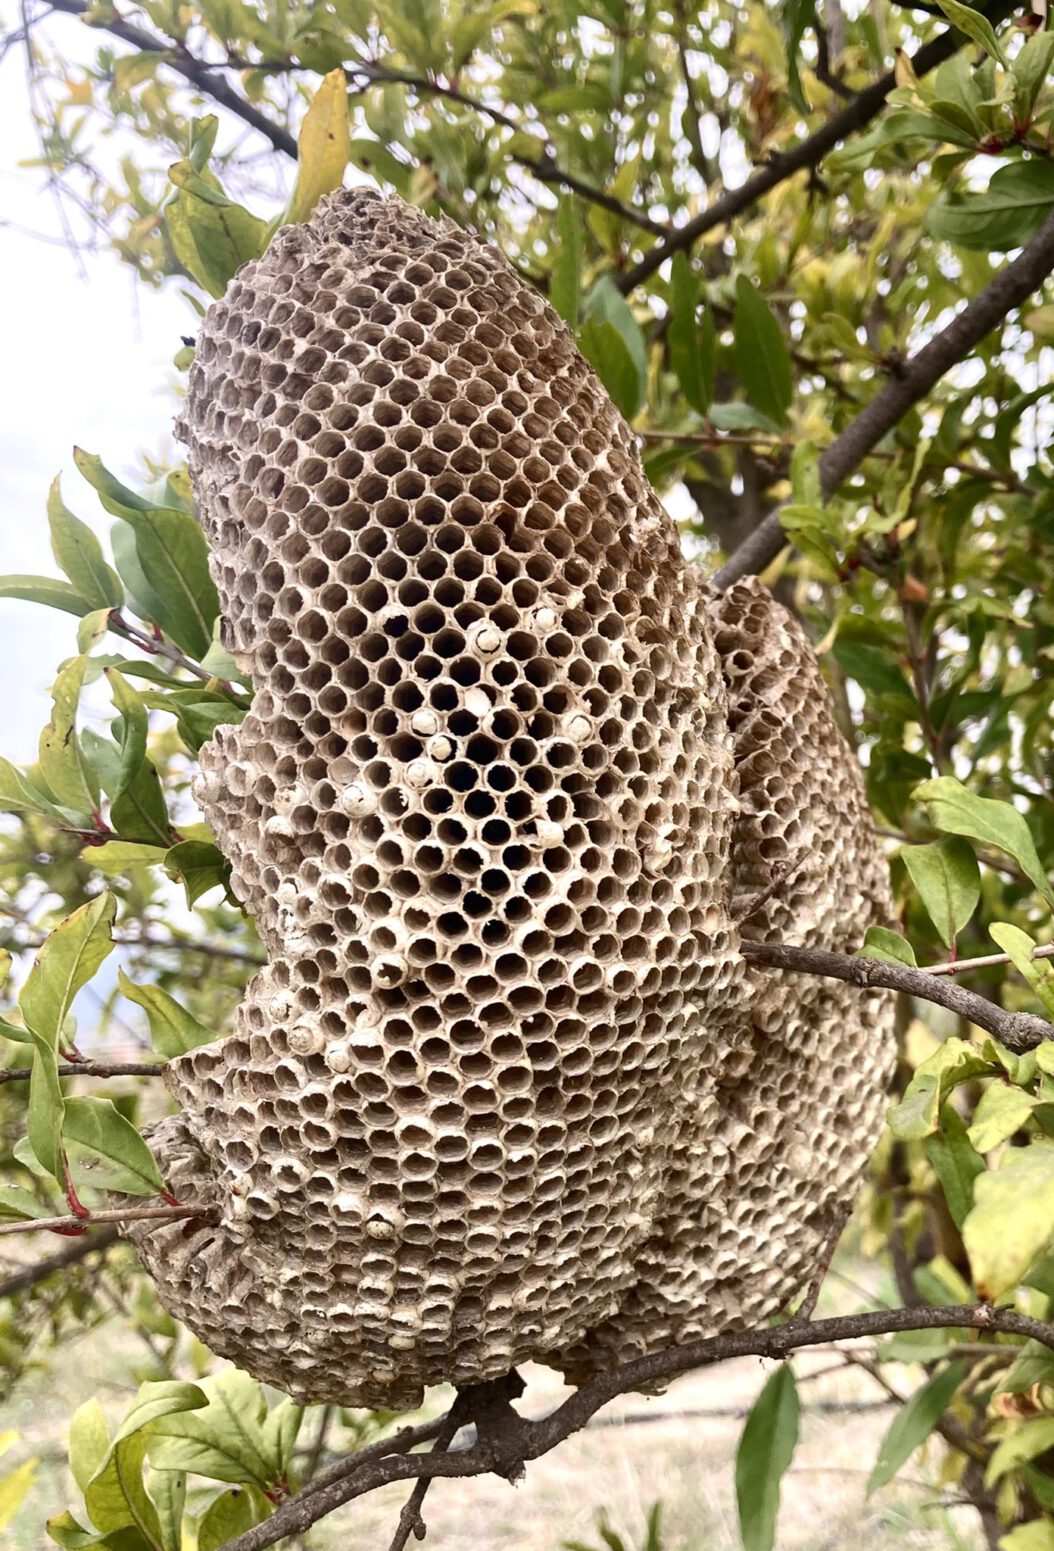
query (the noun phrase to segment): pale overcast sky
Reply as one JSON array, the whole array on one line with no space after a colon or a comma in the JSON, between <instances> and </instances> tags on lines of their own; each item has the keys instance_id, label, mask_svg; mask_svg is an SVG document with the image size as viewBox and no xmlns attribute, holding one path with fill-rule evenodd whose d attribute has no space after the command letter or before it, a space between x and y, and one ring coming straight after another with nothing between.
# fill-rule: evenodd
<instances>
[{"instance_id":1,"label":"pale overcast sky","mask_svg":"<svg viewBox=\"0 0 1054 1551\"><path fill-rule=\"evenodd\" d=\"M81 269L68 249L27 236L25 229L59 240L61 228L53 196L43 188L40 170L19 168L18 162L37 153L26 96L23 59L16 50L0 69L0 274L4 297L4 383L0 396L0 573L23 572L59 575L50 552L45 506L50 481L61 472L67 505L104 532L108 524L92 491L72 467L73 445L98 453L117 471L133 474L140 452L156 454L170 446L176 375L170 365L183 333L194 332L194 315L175 289L160 293L147 290L111 252L84 256ZM76 649L74 617L25 602L0 599L0 678L3 684L0 754L23 763L35 759L38 733L51 712L47 687L61 659Z\"/></svg>"}]
</instances>

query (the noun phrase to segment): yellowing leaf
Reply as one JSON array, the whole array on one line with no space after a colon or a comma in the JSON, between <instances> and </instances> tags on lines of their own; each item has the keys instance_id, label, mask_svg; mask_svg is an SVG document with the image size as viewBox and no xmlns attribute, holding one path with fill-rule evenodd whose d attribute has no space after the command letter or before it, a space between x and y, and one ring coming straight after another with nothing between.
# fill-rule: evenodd
<instances>
[{"instance_id":1,"label":"yellowing leaf","mask_svg":"<svg viewBox=\"0 0 1054 1551\"><path fill-rule=\"evenodd\" d=\"M974 1186L975 1205L964 1221L963 1236L978 1292L990 1300L1016 1286L1054 1234L1054 1145L1037 1142L1026 1148L1010 1149L999 1170L978 1176Z\"/></svg>"},{"instance_id":2,"label":"yellowing leaf","mask_svg":"<svg viewBox=\"0 0 1054 1551\"><path fill-rule=\"evenodd\" d=\"M333 69L325 76L305 116L298 139L298 173L289 208L289 219L294 222L307 220L321 197L341 185L349 154L350 139L346 80L342 69Z\"/></svg>"}]
</instances>

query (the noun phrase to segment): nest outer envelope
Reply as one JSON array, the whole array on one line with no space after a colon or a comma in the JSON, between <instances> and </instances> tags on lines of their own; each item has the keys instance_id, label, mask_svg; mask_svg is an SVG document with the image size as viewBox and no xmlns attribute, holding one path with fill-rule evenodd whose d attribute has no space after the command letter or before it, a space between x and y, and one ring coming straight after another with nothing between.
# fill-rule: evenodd
<instances>
[{"instance_id":1,"label":"nest outer envelope","mask_svg":"<svg viewBox=\"0 0 1054 1551\"><path fill-rule=\"evenodd\" d=\"M798 624L753 580L714 595L682 557L674 525L646 481L632 435L553 310L494 250L404 204L340 190L239 273L205 318L181 423L231 648L255 686L250 714L203 747L196 793L270 957L246 991L231 1036L171 1062L165 1075L181 1109L152 1138L172 1190L216 1207L221 1221L130 1228L163 1303L215 1351L300 1399L400 1409L417 1405L425 1384L477 1382L538 1358L580 1381L617 1359L772 1316L808 1277L878 1138L892 1056L891 1000L830 981L751 970L737 952L741 933L852 951L890 902L855 758L841 737L812 651ZM738 928L735 913L777 870L786 881Z\"/></svg>"}]
</instances>

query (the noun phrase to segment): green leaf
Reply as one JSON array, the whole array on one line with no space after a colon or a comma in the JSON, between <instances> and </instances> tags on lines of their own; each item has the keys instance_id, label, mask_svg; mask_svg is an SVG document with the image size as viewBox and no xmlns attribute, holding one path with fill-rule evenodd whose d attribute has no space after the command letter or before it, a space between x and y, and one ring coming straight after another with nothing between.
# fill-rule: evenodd
<instances>
[{"instance_id":1,"label":"green leaf","mask_svg":"<svg viewBox=\"0 0 1054 1551\"><path fill-rule=\"evenodd\" d=\"M292 1463L294 1449L304 1417L304 1408L288 1398L281 1401L268 1412L262 1430L261 1452L268 1462L274 1479L287 1475Z\"/></svg>"},{"instance_id":2,"label":"green leaf","mask_svg":"<svg viewBox=\"0 0 1054 1551\"><path fill-rule=\"evenodd\" d=\"M320 198L341 185L350 150L347 82L342 68L334 68L324 76L306 113L298 137L298 172L290 203L288 220L295 222L307 221Z\"/></svg>"},{"instance_id":3,"label":"green leaf","mask_svg":"<svg viewBox=\"0 0 1054 1551\"><path fill-rule=\"evenodd\" d=\"M0 812L32 812L45 816L60 824L68 824L68 819L49 798L7 760L0 758Z\"/></svg>"},{"instance_id":4,"label":"green leaf","mask_svg":"<svg viewBox=\"0 0 1054 1551\"><path fill-rule=\"evenodd\" d=\"M1054 1014L1054 966L1049 959L1033 959L1036 944L1026 933L1010 923L994 923L989 929L991 937L1008 956L1014 966L1034 991L1048 1013Z\"/></svg>"},{"instance_id":5,"label":"green leaf","mask_svg":"<svg viewBox=\"0 0 1054 1551\"><path fill-rule=\"evenodd\" d=\"M968 1131L969 1140L979 1154L987 1153L1014 1135L1029 1118L1036 1103L1035 1098L1019 1088L997 1079L987 1087L979 1100Z\"/></svg>"},{"instance_id":6,"label":"green leaf","mask_svg":"<svg viewBox=\"0 0 1054 1551\"><path fill-rule=\"evenodd\" d=\"M1027 122L1033 111L1038 95L1049 75L1054 57L1054 33L1042 30L1027 39L1012 62L1010 68L1014 84L1014 108L1016 117L1022 122Z\"/></svg>"},{"instance_id":7,"label":"green leaf","mask_svg":"<svg viewBox=\"0 0 1054 1551\"><path fill-rule=\"evenodd\" d=\"M107 610L120 607L124 600L124 591L118 576L105 561L100 543L92 529L68 510L61 497L60 482L57 478L50 488L47 508L53 552L57 563L77 592L88 601L93 610Z\"/></svg>"},{"instance_id":8,"label":"green leaf","mask_svg":"<svg viewBox=\"0 0 1054 1551\"><path fill-rule=\"evenodd\" d=\"M873 926L867 929L863 945L859 951L860 956L872 958L884 962L905 964L911 967L917 967L917 960L911 944L899 933L885 927Z\"/></svg>"},{"instance_id":9,"label":"green leaf","mask_svg":"<svg viewBox=\"0 0 1054 1551\"><path fill-rule=\"evenodd\" d=\"M750 404L781 427L786 424L788 411L793 398L793 384L790 355L779 323L762 294L747 276L741 274L737 280L734 327L736 368Z\"/></svg>"},{"instance_id":10,"label":"green leaf","mask_svg":"<svg viewBox=\"0 0 1054 1551\"><path fill-rule=\"evenodd\" d=\"M122 969L118 974L119 986L124 996L144 1009L147 1014L153 1046L164 1058L174 1058L216 1039L215 1033L199 1022L169 994L156 985L137 985L130 981Z\"/></svg>"},{"instance_id":11,"label":"green leaf","mask_svg":"<svg viewBox=\"0 0 1054 1551\"><path fill-rule=\"evenodd\" d=\"M1036 232L1054 204L1054 163L1032 160L1008 163L994 173L985 192L938 199L927 212L926 225L933 236L965 248L994 252L1004 252L1024 245Z\"/></svg>"},{"instance_id":12,"label":"green leaf","mask_svg":"<svg viewBox=\"0 0 1054 1551\"><path fill-rule=\"evenodd\" d=\"M954 837L924 845L906 845L901 848L900 855L911 879L943 943L950 949L954 946L958 932L970 921L980 896L980 876L977 861L971 846L962 838Z\"/></svg>"},{"instance_id":13,"label":"green leaf","mask_svg":"<svg viewBox=\"0 0 1054 1551\"><path fill-rule=\"evenodd\" d=\"M978 1291L983 1298L993 1299L1019 1284L1034 1259L1045 1248L1054 1233L1054 1145L1036 1142L1026 1148L1008 1150L998 1171L979 1176L975 1183L975 1205L963 1224L963 1236Z\"/></svg>"},{"instance_id":14,"label":"green leaf","mask_svg":"<svg viewBox=\"0 0 1054 1551\"><path fill-rule=\"evenodd\" d=\"M142 1432L123 1441L110 1452L101 1468L89 1483L84 1494L85 1506L93 1524L103 1533L130 1528L137 1530L151 1551L165 1551L157 1511L146 1491L142 1473L148 1440Z\"/></svg>"},{"instance_id":15,"label":"green leaf","mask_svg":"<svg viewBox=\"0 0 1054 1551\"><path fill-rule=\"evenodd\" d=\"M109 876L123 875L130 876L136 867L163 865L169 848L152 844L117 841L111 841L100 847L92 847L89 853L93 868Z\"/></svg>"},{"instance_id":16,"label":"green leaf","mask_svg":"<svg viewBox=\"0 0 1054 1551\"><path fill-rule=\"evenodd\" d=\"M116 911L116 900L112 894L105 892L67 917L47 938L38 952L20 997L19 1004L27 1028L53 1048L57 1048L62 1029L76 994L91 978L113 948L112 927Z\"/></svg>"},{"instance_id":17,"label":"green leaf","mask_svg":"<svg viewBox=\"0 0 1054 1551\"><path fill-rule=\"evenodd\" d=\"M139 1388L135 1401L112 1439L114 1446L165 1416L201 1409L208 1405L208 1396L199 1385L185 1381L163 1380L143 1383Z\"/></svg>"},{"instance_id":18,"label":"green leaf","mask_svg":"<svg viewBox=\"0 0 1054 1551\"><path fill-rule=\"evenodd\" d=\"M165 1187L152 1152L137 1130L115 1107L111 1100L103 1098L66 1098L62 1131L64 1139L79 1146L104 1163L107 1188L133 1195L151 1196L160 1194Z\"/></svg>"},{"instance_id":19,"label":"green leaf","mask_svg":"<svg viewBox=\"0 0 1054 1551\"><path fill-rule=\"evenodd\" d=\"M697 323L698 283L685 254L679 253L673 257L671 268L671 295L668 340L670 362L688 404L700 414L707 413L713 393L716 342L713 322L709 310L704 311L702 321Z\"/></svg>"},{"instance_id":20,"label":"green leaf","mask_svg":"<svg viewBox=\"0 0 1054 1551\"><path fill-rule=\"evenodd\" d=\"M985 16L957 0L937 0L938 5L950 22L960 31L981 47L1005 68L1007 63L992 26Z\"/></svg>"},{"instance_id":21,"label":"green leaf","mask_svg":"<svg viewBox=\"0 0 1054 1551\"><path fill-rule=\"evenodd\" d=\"M31 1072L26 1116L27 1126L26 1139L33 1155L42 1168L62 1186L66 1184L66 1168L61 1138L64 1113L64 1100L58 1073L57 1051L53 1045L36 1033L31 1033L34 1055Z\"/></svg>"},{"instance_id":22,"label":"green leaf","mask_svg":"<svg viewBox=\"0 0 1054 1551\"><path fill-rule=\"evenodd\" d=\"M1041 1417L1026 1421L1023 1426L1001 1440L990 1458L985 1475L985 1484L991 1486L1011 1470L1054 1447L1054 1417Z\"/></svg>"},{"instance_id":23,"label":"green leaf","mask_svg":"<svg viewBox=\"0 0 1054 1551\"><path fill-rule=\"evenodd\" d=\"M137 556L157 609L156 622L183 649L198 661L208 652L219 607L217 594L208 569L208 549L203 535L192 515L176 507L156 507L117 481L97 457L76 449L74 456L78 469L97 491L106 510L124 520L134 530Z\"/></svg>"},{"instance_id":24,"label":"green leaf","mask_svg":"<svg viewBox=\"0 0 1054 1551\"><path fill-rule=\"evenodd\" d=\"M164 1551L181 1551L184 1544L182 1530L187 1491L186 1473L176 1471L154 1472L150 1482L150 1494L157 1510Z\"/></svg>"},{"instance_id":25,"label":"green leaf","mask_svg":"<svg viewBox=\"0 0 1054 1551\"><path fill-rule=\"evenodd\" d=\"M251 1529L259 1520L253 1493L238 1485L223 1492L213 1500L199 1522L197 1533L198 1551L221 1551L226 1543Z\"/></svg>"},{"instance_id":26,"label":"green leaf","mask_svg":"<svg viewBox=\"0 0 1054 1551\"><path fill-rule=\"evenodd\" d=\"M53 578L19 574L0 577L0 598L7 597L43 604L80 617L92 612L92 602L67 583Z\"/></svg>"},{"instance_id":27,"label":"green leaf","mask_svg":"<svg viewBox=\"0 0 1054 1551\"><path fill-rule=\"evenodd\" d=\"M877 1460L867 1485L867 1496L889 1483L914 1452L925 1442L946 1411L955 1393L969 1370L965 1361L956 1361L933 1377L914 1394L895 1417L880 1446Z\"/></svg>"},{"instance_id":28,"label":"green leaf","mask_svg":"<svg viewBox=\"0 0 1054 1551\"><path fill-rule=\"evenodd\" d=\"M902 671L886 650L845 638L840 638L834 643L833 654L842 670L875 696L890 695L905 703L905 709L915 709L915 698Z\"/></svg>"},{"instance_id":29,"label":"green leaf","mask_svg":"<svg viewBox=\"0 0 1054 1551\"><path fill-rule=\"evenodd\" d=\"M580 331L580 348L597 371L617 406L628 419L632 419L643 403L647 376L647 352L643 333L629 305L608 276L603 276L592 289L587 306L587 315Z\"/></svg>"},{"instance_id":30,"label":"green leaf","mask_svg":"<svg viewBox=\"0 0 1054 1551\"><path fill-rule=\"evenodd\" d=\"M993 1064L972 1044L956 1037L948 1039L916 1069L901 1101L890 1112L889 1123L894 1135L901 1140L918 1140L931 1134L937 1129L940 1106L951 1087L976 1076L991 1074Z\"/></svg>"},{"instance_id":31,"label":"green leaf","mask_svg":"<svg viewBox=\"0 0 1054 1551\"><path fill-rule=\"evenodd\" d=\"M115 786L110 795L116 797L127 791L146 757L148 726L148 710L142 698L116 668L109 667L104 670L109 683L113 702L121 716L117 739L120 750L120 759Z\"/></svg>"},{"instance_id":32,"label":"green leaf","mask_svg":"<svg viewBox=\"0 0 1054 1551\"><path fill-rule=\"evenodd\" d=\"M933 826L944 833L959 835L994 846L1010 855L1049 902L1054 904L1054 891L1047 879L1028 826L1023 816L1008 803L976 796L953 777L942 777L922 783L914 789L914 798L926 805Z\"/></svg>"},{"instance_id":33,"label":"green leaf","mask_svg":"<svg viewBox=\"0 0 1054 1551\"><path fill-rule=\"evenodd\" d=\"M798 1439L800 1407L793 1372L789 1364L782 1364L767 1380L746 1421L736 1453L735 1482L743 1551L772 1551L779 1505L781 1480L791 1462Z\"/></svg>"},{"instance_id":34,"label":"green leaf","mask_svg":"<svg viewBox=\"0 0 1054 1551\"><path fill-rule=\"evenodd\" d=\"M178 187L164 211L165 229L177 260L187 273L213 297L221 297L237 269L243 264L259 257L268 243L269 226L244 208L221 195L217 201L218 185L197 174L189 162L179 162L169 169L170 180Z\"/></svg>"},{"instance_id":35,"label":"green leaf","mask_svg":"<svg viewBox=\"0 0 1054 1551\"><path fill-rule=\"evenodd\" d=\"M0 1220L9 1221L28 1221L51 1214L49 1209L42 1206L30 1192L17 1185L0 1185Z\"/></svg>"},{"instance_id":36,"label":"green leaf","mask_svg":"<svg viewBox=\"0 0 1054 1551\"><path fill-rule=\"evenodd\" d=\"M216 886L227 889L230 877L230 864L216 846L209 842L186 840L170 848L165 854L164 865L169 875L183 883L188 905L192 907L200 897Z\"/></svg>"},{"instance_id":37,"label":"green leaf","mask_svg":"<svg viewBox=\"0 0 1054 1551\"><path fill-rule=\"evenodd\" d=\"M1054 1382L1054 1353L1039 1340L1030 1339L1024 1344L1010 1369L1006 1373L998 1385L998 1391L1013 1394L1025 1392L1037 1384Z\"/></svg>"},{"instance_id":38,"label":"green leaf","mask_svg":"<svg viewBox=\"0 0 1054 1551\"><path fill-rule=\"evenodd\" d=\"M154 1468L185 1470L217 1480L238 1484L252 1484L266 1490L275 1476L263 1425L268 1411L261 1387L248 1375L232 1367L202 1385L210 1399L206 1409L160 1419L151 1429L150 1458Z\"/></svg>"},{"instance_id":39,"label":"green leaf","mask_svg":"<svg viewBox=\"0 0 1054 1551\"><path fill-rule=\"evenodd\" d=\"M581 303L581 282L582 248L581 230L574 201L568 196L562 196L557 209L555 221L555 237L552 249L549 298L555 310L574 331L578 325Z\"/></svg>"},{"instance_id":40,"label":"green leaf","mask_svg":"<svg viewBox=\"0 0 1054 1551\"><path fill-rule=\"evenodd\" d=\"M79 1489L83 1493L92 1478L102 1466L109 1452L111 1440L104 1412L97 1397L92 1397L77 1408L70 1421L68 1455L70 1470Z\"/></svg>"},{"instance_id":41,"label":"green leaf","mask_svg":"<svg viewBox=\"0 0 1054 1551\"><path fill-rule=\"evenodd\" d=\"M163 788L157 771L148 757L141 762L129 787L111 803L110 825L127 840L155 845L169 845L174 833L169 817Z\"/></svg>"},{"instance_id":42,"label":"green leaf","mask_svg":"<svg viewBox=\"0 0 1054 1551\"><path fill-rule=\"evenodd\" d=\"M806 113L810 111L803 89L800 76L800 48L806 29L815 22L816 0L783 0L783 23L787 41L788 88L792 102L799 112Z\"/></svg>"},{"instance_id":43,"label":"green leaf","mask_svg":"<svg viewBox=\"0 0 1054 1551\"><path fill-rule=\"evenodd\" d=\"M58 802L76 815L89 817L99 801L98 783L82 752L76 731L75 722L88 659L83 655L68 660L59 672L53 687L53 706L51 718L41 735L39 749L39 763L41 775Z\"/></svg>"},{"instance_id":44,"label":"green leaf","mask_svg":"<svg viewBox=\"0 0 1054 1551\"><path fill-rule=\"evenodd\" d=\"M977 1176L985 1171L985 1163L971 1143L965 1122L951 1105L945 1105L940 1112L940 1130L926 1137L924 1144L927 1157L939 1180L953 1221L960 1229L974 1202L974 1182Z\"/></svg>"}]
</instances>

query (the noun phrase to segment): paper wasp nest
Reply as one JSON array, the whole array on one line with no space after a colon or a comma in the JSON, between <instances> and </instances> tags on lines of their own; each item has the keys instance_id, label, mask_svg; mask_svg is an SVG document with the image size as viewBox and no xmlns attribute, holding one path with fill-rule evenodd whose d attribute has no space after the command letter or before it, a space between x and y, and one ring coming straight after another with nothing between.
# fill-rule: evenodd
<instances>
[{"instance_id":1,"label":"paper wasp nest","mask_svg":"<svg viewBox=\"0 0 1054 1551\"><path fill-rule=\"evenodd\" d=\"M888 1000L818 979L751 973L737 951L739 932L852 950L888 901L854 758L839 736L813 654L797 625L752 581L716 598L682 559L674 526L647 485L631 434L552 310L495 251L399 202L356 191L338 193L240 272L205 320L182 425L225 613L226 640L253 679L253 711L205 747L196 791L271 958L246 992L232 1036L169 1064L170 1085L183 1111L154 1140L174 1191L216 1204L221 1224L146 1226L132 1232L164 1302L216 1351L300 1398L409 1408L429 1382L474 1382L539 1357L579 1379L610 1359L773 1314L804 1281L876 1141L891 1053ZM738 930L734 915L772 883L775 868L791 874Z\"/></svg>"}]
</instances>

